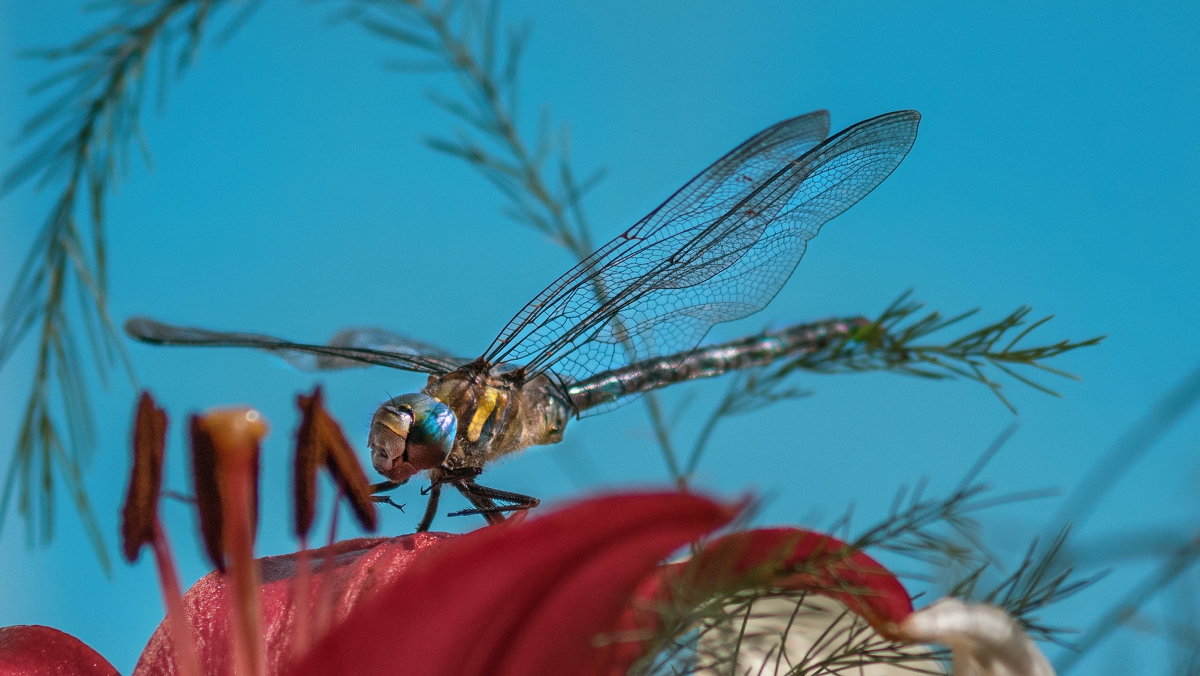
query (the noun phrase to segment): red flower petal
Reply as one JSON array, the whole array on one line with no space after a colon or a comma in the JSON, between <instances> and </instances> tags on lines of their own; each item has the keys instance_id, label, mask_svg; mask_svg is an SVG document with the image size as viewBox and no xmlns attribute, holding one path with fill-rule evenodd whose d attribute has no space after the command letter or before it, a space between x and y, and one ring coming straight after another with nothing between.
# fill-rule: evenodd
<instances>
[{"instance_id":1,"label":"red flower petal","mask_svg":"<svg viewBox=\"0 0 1200 676\"><path fill-rule=\"evenodd\" d=\"M334 626L294 671L305 673L392 673L453 674L602 673L593 644L595 637L611 630L634 587L672 550L729 520L734 511L702 498L671 493L621 496L587 501L561 511L460 536L427 532L390 539L360 539L297 555L261 558L262 600L268 671L278 673L310 642L294 635L297 626ZM207 674L234 672L228 621L232 606L223 577L215 572L199 581L183 598ZM133 674L176 674L169 631L165 624L157 628ZM310 604L293 599L301 559L318 569L308 580ZM312 617L326 607L332 617ZM310 613L298 624L297 612Z\"/></svg>"},{"instance_id":2,"label":"red flower petal","mask_svg":"<svg viewBox=\"0 0 1200 676\"><path fill-rule=\"evenodd\" d=\"M57 676L115 676L119 673L114 667L94 650L76 638L59 630L39 625L0 626L0 676L13 676L35 674L53 674Z\"/></svg>"},{"instance_id":3,"label":"red flower petal","mask_svg":"<svg viewBox=\"0 0 1200 676\"><path fill-rule=\"evenodd\" d=\"M487 528L455 539L416 561L411 569L325 637L294 671L305 674L337 674L410 673L430 676L474 674L592 674L606 671L593 644L599 635L610 632L636 585L671 551L730 520L734 511L706 499L678 493L615 496L595 499L518 524Z\"/></svg>"},{"instance_id":4,"label":"red flower petal","mask_svg":"<svg viewBox=\"0 0 1200 676\"><path fill-rule=\"evenodd\" d=\"M294 660L297 646L309 643L296 635L298 608L311 613L315 607L328 607L333 615L328 621L334 623L341 621L366 597L401 574L428 549L455 536L435 533L420 533L396 538L365 538L346 541L304 553L258 559L262 584L260 588L269 673L278 673ZM233 674L234 664L228 620L234 610L223 575L214 571L198 581L182 598L206 675ZM152 635L134 671L134 675L177 674L168 624L164 621ZM293 598L298 568L302 559L318 571L309 577L310 603L304 606ZM315 625L310 615L305 626Z\"/></svg>"},{"instance_id":5,"label":"red flower petal","mask_svg":"<svg viewBox=\"0 0 1200 676\"><path fill-rule=\"evenodd\" d=\"M680 564L677 570L688 577L691 590L704 594L703 585L710 585L709 592L718 592L721 580L807 591L835 599L863 618L884 636L896 636L895 625L912 613L911 599L903 586L893 574L867 554L834 537L811 531L789 528L776 528L734 533L710 543L690 564Z\"/></svg>"},{"instance_id":6,"label":"red flower petal","mask_svg":"<svg viewBox=\"0 0 1200 676\"><path fill-rule=\"evenodd\" d=\"M639 600L621 619L618 631L631 635L652 635L659 630L664 620L662 613L673 608L692 609L712 598L731 594L738 590L772 588L805 591L837 600L869 623L876 632L887 638L897 638L897 624L912 613L911 600L903 585L885 568L868 555L831 536L801 529L779 528L739 532L714 540L688 561L663 567L657 575L644 581L636 595ZM621 664L627 667L643 657L648 646L633 641L616 646Z\"/></svg>"}]
</instances>

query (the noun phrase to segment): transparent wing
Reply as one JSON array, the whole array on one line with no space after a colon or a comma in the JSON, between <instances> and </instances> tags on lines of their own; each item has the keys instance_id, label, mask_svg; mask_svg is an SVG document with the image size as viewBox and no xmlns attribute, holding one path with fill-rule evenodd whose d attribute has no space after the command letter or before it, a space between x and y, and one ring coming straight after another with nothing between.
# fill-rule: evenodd
<instances>
[{"instance_id":1,"label":"transparent wing","mask_svg":"<svg viewBox=\"0 0 1200 676\"><path fill-rule=\"evenodd\" d=\"M557 317L558 300L577 293L587 294L605 281L602 274L604 266L635 246L644 234L661 230L668 235L691 229L695 223L716 220L764 184L788 162L804 154L826 138L829 130L829 112L822 110L780 122L758 133L709 166L626 232L604 246L541 292L514 317L485 352L485 358L494 363L530 357L537 352L537 343L550 337L555 328L567 328L576 317Z\"/></svg>"},{"instance_id":2,"label":"transparent wing","mask_svg":"<svg viewBox=\"0 0 1200 676\"><path fill-rule=\"evenodd\" d=\"M330 346L370 350L374 352L382 352L439 361L448 371L456 369L472 360L455 356L437 346L377 327L351 327L338 332L328 341ZM363 366L362 361L337 357L322 357L321 370L325 370Z\"/></svg>"},{"instance_id":3,"label":"transparent wing","mask_svg":"<svg viewBox=\"0 0 1200 676\"><path fill-rule=\"evenodd\" d=\"M279 356L301 370L328 370L370 365L377 365L404 370L436 374L452 371L468 361L451 356L439 348L380 329L366 328L350 329L339 332L325 345L295 343L263 334L212 331L204 329L169 325L141 316L126 321L125 330L128 335L142 342L165 345L222 347L248 347L267 351Z\"/></svg>"},{"instance_id":4,"label":"transparent wing","mask_svg":"<svg viewBox=\"0 0 1200 676\"><path fill-rule=\"evenodd\" d=\"M635 226L607 244L543 291L514 317L483 356L490 361L524 363L531 373L551 368L567 383L640 360L686 350L696 345L714 324L742 318L764 307L788 279L821 226L866 196L898 166L914 142L920 117L916 111L898 111L860 122L812 148L824 134L825 113L794 118L763 131L712 165Z\"/></svg>"}]
</instances>

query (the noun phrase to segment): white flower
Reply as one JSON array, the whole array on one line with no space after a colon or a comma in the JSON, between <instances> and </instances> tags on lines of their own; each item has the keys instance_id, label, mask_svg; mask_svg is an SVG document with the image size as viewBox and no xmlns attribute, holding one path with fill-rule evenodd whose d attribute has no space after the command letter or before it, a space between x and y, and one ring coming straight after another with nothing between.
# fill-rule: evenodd
<instances>
[{"instance_id":1,"label":"white flower","mask_svg":"<svg viewBox=\"0 0 1200 676\"><path fill-rule=\"evenodd\" d=\"M1000 608L991 605L976 603L965 603L955 598L945 598L921 610L914 612L899 624L899 633L908 640L947 645L952 651L954 676L1054 676L1054 672L1049 662L1016 621Z\"/></svg>"},{"instance_id":2,"label":"white flower","mask_svg":"<svg viewBox=\"0 0 1200 676\"><path fill-rule=\"evenodd\" d=\"M810 675L853 674L857 676L890 676L944 673L938 660L929 656L930 650L924 646L899 643L882 637L866 622L837 600L810 594L799 599L795 596L772 596L756 599L749 605L730 605L725 608L728 615L725 621L708 627L701 635L698 651L702 657L694 673L710 676L733 673L769 676L794 673ZM730 664L736 649L736 665Z\"/></svg>"}]
</instances>

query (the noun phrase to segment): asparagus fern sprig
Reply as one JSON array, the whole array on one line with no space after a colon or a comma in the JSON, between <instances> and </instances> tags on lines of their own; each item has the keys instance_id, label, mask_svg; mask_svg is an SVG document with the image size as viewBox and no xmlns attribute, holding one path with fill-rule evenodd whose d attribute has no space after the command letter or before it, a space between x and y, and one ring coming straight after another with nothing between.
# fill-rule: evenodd
<instances>
[{"instance_id":1,"label":"asparagus fern sprig","mask_svg":"<svg viewBox=\"0 0 1200 676\"><path fill-rule=\"evenodd\" d=\"M46 541L52 536L54 487L62 479L77 507L97 552L107 567L101 536L82 484L83 471L93 445L93 416L86 390L87 361L82 357L80 334L84 335L92 353L95 372L103 380L108 366L125 358L108 312L104 200L129 162L129 149L136 143L146 149L138 121L148 72L156 68L165 79L190 64L219 0L122 0L106 4L115 17L101 28L64 47L34 51L29 55L55 63L59 69L34 87L32 93L49 99L22 127L19 140L30 148L4 178L5 192L30 182L57 195L18 273L3 310L0 334L0 368L30 334L36 334L34 373L0 503L0 524L15 497L18 512L25 517L31 541ZM70 298L78 297L75 311L70 307Z\"/></svg>"},{"instance_id":2,"label":"asparagus fern sprig","mask_svg":"<svg viewBox=\"0 0 1200 676\"><path fill-rule=\"evenodd\" d=\"M907 291L899 297L868 326L864 326L823 363L803 356L781 369L800 368L822 371L855 370L884 370L931 379L963 378L985 384L1011 411L1016 409L1002 391L1002 384L993 377L992 370L998 371L1025 385L1054 396L1060 396L1057 392L1021 372L1020 367L1034 368L1061 377L1076 379L1072 374L1047 365L1046 361L1076 349L1097 345L1105 337L1099 336L1080 341L1062 340L1049 344L1028 345L1027 337L1051 320L1051 315L1030 322L1031 308L1024 306L995 321L946 341L924 342L933 335L959 325L978 314L978 308L948 317L936 310L925 312L924 303L912 301Z\"/></svg>"}]
</instances>

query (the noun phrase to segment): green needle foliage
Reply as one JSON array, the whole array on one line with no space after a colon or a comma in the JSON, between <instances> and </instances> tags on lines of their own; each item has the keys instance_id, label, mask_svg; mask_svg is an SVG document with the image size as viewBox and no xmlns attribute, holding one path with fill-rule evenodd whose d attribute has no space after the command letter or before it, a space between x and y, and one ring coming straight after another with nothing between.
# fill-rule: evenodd
<instances>
[{"instance_id":1,"label":"green needle foliage","mask_svg":"<svg viewBox=\"0 0 1200 676\"><path fill-rule=\"evenodd\" d=\"M999 605L1036 637L1061 642L1065 630L1040 623L1036 613L1092 584L1096 578L1080 578L1059 559L1067 535L1064 530L1049 547L1041 549L1035 541L1011 573L997 575L1004 563L984 554L975 515L994 506L1045 496L1037 494L996 495L976 477L1000 446L998 441L951 491L941 496L927 497L923 485L896 493L893 508L885 517L847 540L853 549L886 550L942 571L937 580L954 580L941 591L959 598ZM714 673L718 665L733 667L730 656L737 651L723 647L722 654L708 654L706 646L729 646L729 637L706 641L706 635L743 629L766 611L754 605L765 599L786 600L794 605L787 628L803 614L821 612L823 602L805 592L778 590L759 590L722 595L700 605L665 608L662 632L649 640L656 648L635 673L695 673L699 664L706 667L704 673ZM849 615L829 621L829 631L815 642L809 654L779 657L796 666L789 674L857 673L868 664L889 664L912 673L947 673L929 670L929 659L948 661L948 652L930 652L878 637L862 620ZM788 629L769 636L744 636L745 640L766 641L768 645L783 645ZM850 517L840 520L832 530L850 530Z\"/></svg>"},{"instance_id":2,"label":"green needle foliage","mask_svg":"<svg viewBox=\"0 0 1200 676\"><path fill-rule=\"evenodd\" d=\"M440 71L453 74L458 87L454 94L435 90L427 94L430 101L466 125L456 135L427 138L428 145L435 150L465 160L501 191L509 202L508 216L546 235L581 260L593 252L589 228L581 204L582 198L604 175L598 170L579 181L572 165L567 133L552 133L549 115L543 114L533 139L527 139L520 126L519 87L520 60L529 34L525 27L500 35L499 2L444 2L437 6L415 0L352 0L344 18L360 25L373 34L415 51L419 60L393 62L394 67L410 71Z\"/></svg>"},{"instance_id":3,"label":"green needle foliage","mask_svg":"<svg viewBox=\"0 0 1200 676\"><path fill-rule=\"evenodd\" d=\"M107 311L104 201L128 165L132 148L146 146L138 122L147 84L157 79L160 100L169 80L191 64L217 10L232 4L244 8L231 25L244 21L257 3L226 0L114 0L103 5L113 16L103 27L64 47L31 53L57 69L31 92L47 101L20 132L27 153L5 176L5 191L30 183L54 195L50 211L25 259L5 305L0 336L0 369L28 336L36 342L34 378L0 500L0 524L12 504L27 521L30 540L44 542L51 538L55 490L64 483L78 508L100 557L108 566L101 535L83 489L82 474L94 441L87 391L88 375L100 376L125 359ZM520 64L528 29L505 29L494 1L344 0L341 17L401 46L409 57L391 64L402 70L447 73L455 87L429 94L431 101L463 125L456 133L428 138L430 148L464 160L505 195L509 217L547 236L581 260L594 249L582 201L604 173L575 171L568 138L543 114L531 135L521 123ZM985 384L1010 410L1014 406L1001 390L1004 377L1053 395L1057 393L1034 378L1031 369L1063 377L1074 377L1045 363L1053 357L1101 342L1101 338L1032 344L1032 333L1051 318L1032 321L1025 306L982 327L954 334L976 311L946 317L903 295L873 320L815 350L773 366L734 376L714 415L709 416L686 462L680 462L657 399L645 396L654 430L673 478L685 486L717 424L725 417L803 394L792 382L796 370L832 373L884 370L931 379L963 378ZM974 512L1027 496L990 497L974 479L979 467L945 497L926 498L922 487L900 493L890 514L849 540L857 547L886 550L960 575L949 587L952 593L999 604L1036 635L1056 639L1059 630L1041 624L1034 614L1084 586L1060 560L1065 533L1044 550L1033 545L1015 571L994 581L996 562L986 555ZM1165 559L1161 570L1096 622L1081 642L1087 649L1112 632L1126 615L1200 558L1191 539ZM901 646L867 641L851 630L822 673L853 669L866 662L914 660ZM702 629L663 637L663 649L647 672L693 669ZM678 621L677 627L716 627L749 613L753 599L721 599ZM1199 663L1194 619L1180 632L1190 637L1181 664Z\"/></svg>"},{"instance_id":4,"label":"green needle foliage","mask_svg":"<svg viewBox=\"0 0 1200 676\"><path fill-rule=\"evenodd\" d=\"M1033 331L1047 323L1051 315L1029 323L1030 307L1021 307L998 320L943 342L924 342L932 335L951 328L978 314L979 308L948 317L935 310L923 314L924 304L909 300L910 292L905 292L876 319L849 335L846 340L831 347L829 352L806 354L778 368L773 375L783 376L796 368L824 372L884 370L931 379L969 379L985 385L1012 411L1017 411L1001 391L1003 385L989 374L994 369L1030 387L1054 396L1060 394L1018 371L1017 367L1030 367L1061 377L1076 379L1073 375L1049 366L1044 361L1076 349L1097 345L1103 336L1080 341L1060 340L1054 343L1031 346L1022 343Z\"/></svg>"},{"instance_id":5,"label":"green needle foliage","mask_svg":"<svg viewBox=\"0 0 1200 676\"><path fill-rule=\"evenodd\" d=\"M981 565L966 577L959 580L947 591L947 595L990 603L1003 608L1023 625L1026 631L1035 637L1068 645L1061 637L1068 629L1048 626L1037 620L1036 612L1072 595L1097 581L1100 576L1085 578L1075 577L1074 568L1061 564L1061 557L1069 532L1065 527L1047 548L1041 548L1036 540L1029 547L1025 556L1013 572L993 583L987 589L983 581L994 568L992 564Z\"/></svg>"},{"instance_id":6,"label":"green needle foliage","mask_svg":"<svg viewBox=\"0 0 1200 676\"><path fill-rule=\"evenodd\" d=\"M1060 396L1057 392L1020 372L1018 368L1033 368L1060 377L1076 379L1072 374L1048 366L1045 361L1071 351L1100 344L1104 336L1079 341L1061 340L1047 344L1029 345L1027 340L1033 331L1050 321L1050 315L1029 323L1030 308L1022 307L997 320L947 340L932 341L931 336L957 326L978 314L976 309L948 317L937 311L924 312L924 304L910 300L910 292L905 292L874 320L859 319L860 325L840 339L781 363L741 377L732 384L718 409L718 416L734 414L804 394L790 385L787 377L798 370L826 373L885 371L937 380L961 378L981 383L989 388L1005 406L1015 413L1016 409L1002 391L1002 383L993 377L993 371L1006 375L1025 385L1054 396Z\"/></svg>"},{"instance_id":7,"label":"green needle foliage","mask_svg":"<svg viewBox=\"0 0 1200 676\"><path fill-rule=\"evenodd\" d=\"M26 521L29 540L45 542L52 538L54 495L58 480L64 483L106 568L108 560L97 523L83 488L82 475L94 444L93 415L87 394L87 374L92 371L103 380L109 367L125 357L108 313L105 235L105 198L128 166L130 147L136 143L145 148L138 121L149 71L158 69L161 95L170 76L190 65L219 0L122 0L101 5L115 16L107 25L64 47L30 52L30 56L53 63L57 69L30 92L49 101L24 124L19 141L30 149L4 178L5 192L29 182L56 195L50 211L22 265L3 310L0 334L0 368L31 333L37 343L33 378L0 503L0 526L13 502ZM93 358L85 362L79 336L83 335Z\"/></svg>"},{"instance_id":8,"label":"green needle foliage","mask_svg":"<svg viewBox=\"0 0 1200 676\"><path fill-rule=\"evenodd\" d=\"M874 320L858 319L859 327L817 349L802 353L777 365L733 375L722 398L699 432L684 466L685 476L693 474L717 426L726 418L778 402L806 396L807 392L796 387L792 375L798 370L827 374L874 371L886 371L937 380L963 378L984 384L1010 411L1017 411L991 373L995 370L1035 389L1058 397L1058 393L1019 372L1016 368L1033 368L1061 377L1075 379L1073 375L1045 365L1046 360L1077 349L1098 344L1103 336L1080 341L1061 340L1054 343L1031 346L1024 344L1032 332L1050 320L1050 316L1028 323L1029 307L1022 307L998 320L948 340L932 341L932 335L956 326L980 312L976 309L946 318L936 310L923 314L924 304L910 300L910 292L903 293Z\"/></svg>"}]
</instances>

